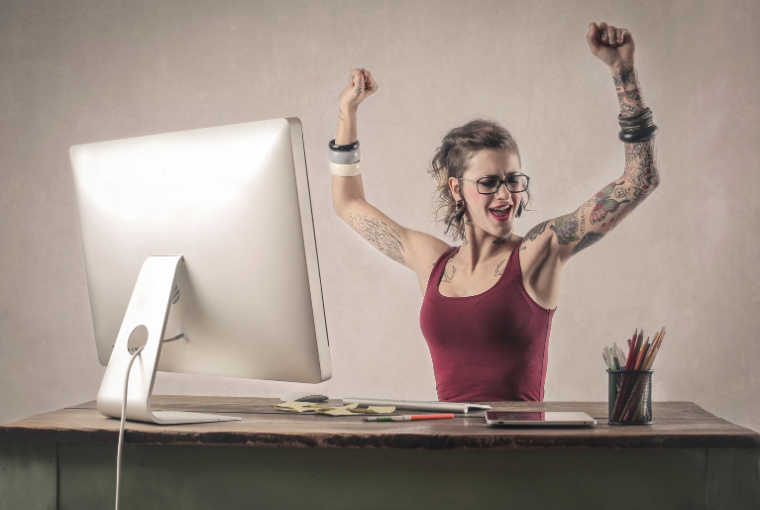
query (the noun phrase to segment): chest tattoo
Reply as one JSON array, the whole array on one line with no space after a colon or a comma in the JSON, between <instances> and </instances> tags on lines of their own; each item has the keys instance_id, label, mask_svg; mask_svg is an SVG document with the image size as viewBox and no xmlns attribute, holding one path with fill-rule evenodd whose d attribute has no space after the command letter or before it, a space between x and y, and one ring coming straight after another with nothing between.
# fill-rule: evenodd
<instances>
[{"instance_id":1,"label":"chest tattoo","mask_svg":"<svg viewBox=\"0 0 760 510\"><path fill-rule=\"evenodd\" d=\"M444 283L450 283L453 279L455 275L456 271L456 267L452 264L447 264L441 281Z\"/></svg>"}]
</instances>

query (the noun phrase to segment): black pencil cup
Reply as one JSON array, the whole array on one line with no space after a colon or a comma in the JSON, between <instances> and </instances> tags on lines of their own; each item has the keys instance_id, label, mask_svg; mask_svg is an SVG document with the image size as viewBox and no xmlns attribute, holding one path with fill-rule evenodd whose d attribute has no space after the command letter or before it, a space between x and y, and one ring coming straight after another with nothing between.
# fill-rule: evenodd
<instances>
[{"instance_id":1,"label":"black pencil cup","mask_svg":"<svg viewBox=\"0 0 760 510\"><path fill-rule=\"evenodd\" d=\"M608 408L608 424L613 425L649 425L653 424L652 409L652 378L653 370L614 370L608 369L609 379Z\"/></svg>"}]
</instances>

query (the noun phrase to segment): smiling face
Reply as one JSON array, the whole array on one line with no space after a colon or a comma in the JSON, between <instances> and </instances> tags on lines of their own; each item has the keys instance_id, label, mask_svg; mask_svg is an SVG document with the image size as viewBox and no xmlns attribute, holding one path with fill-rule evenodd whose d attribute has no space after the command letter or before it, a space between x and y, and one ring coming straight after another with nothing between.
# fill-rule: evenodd
<instances>
[{"instance_id":1,"label":"smiling face","mask_svg":"<svg viewBox=\"0 0 760 510\"><path fill-rule=\"evenodd\" d=\"M463 198L467 206L466 218L472 222L472 226L496 237L505 236L512 231L515 213L519 205L522 193L511 193L503 183L495 194L485 195L478 192L478 183L465 180L461 180L451 177L449 182L454 198L458 201ZM507 178L511 174L520 174L520 162L519 157L515 151L506 149L484 149L479 151L470 159L467 169L462 177L475 181L484 177L490 176L502 179Z\"/></svg>"}]
</instances>

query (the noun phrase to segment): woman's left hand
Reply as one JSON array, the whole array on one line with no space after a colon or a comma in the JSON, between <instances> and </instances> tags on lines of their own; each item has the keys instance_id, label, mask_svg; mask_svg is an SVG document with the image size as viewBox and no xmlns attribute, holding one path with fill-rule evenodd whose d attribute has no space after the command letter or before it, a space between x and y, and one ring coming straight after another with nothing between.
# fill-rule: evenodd
<instances>
[{"instance_id":1,"label":"woman's left hand","mask_svg":"<svg viewBox=\"0 0 760 510\"><path fill-rule=\"evenodd\" d=\"M611 68L634 64L634 42L631 35L627 29L617 28L603 22L598 25L595 23L591 23L586 37L592 54L601 60Z\"/></svg>"}]
</instances>

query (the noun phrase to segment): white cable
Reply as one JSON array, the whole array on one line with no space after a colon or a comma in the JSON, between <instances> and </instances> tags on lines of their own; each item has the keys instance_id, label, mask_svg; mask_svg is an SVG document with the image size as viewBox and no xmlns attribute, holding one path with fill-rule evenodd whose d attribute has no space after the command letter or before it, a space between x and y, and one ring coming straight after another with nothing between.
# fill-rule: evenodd
<instances>
[{"instance_id":1,"label":"white cable","mask_svg":"<svg viewBox=\"0 0 760 510\"><path fill-rule=\"evenodd\" d=\"M122 453L123 439L125 424L126 408L128 389L128 383L129 377L133 363L137 357L145 347L143 344L132 356L128 364L125 377L122 408L120 428L118 443L117 457L116 492L116 502L115 509L119 510L120 494L121 467Z\"/></svg>"}]
</instances>

